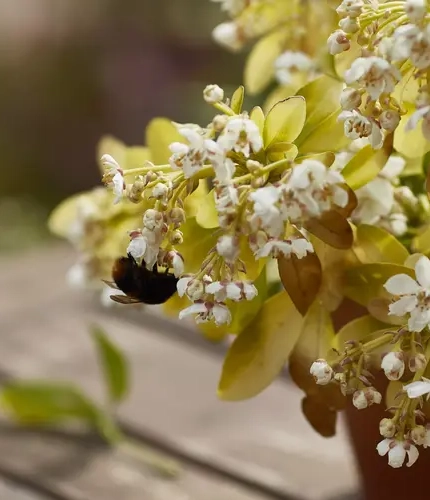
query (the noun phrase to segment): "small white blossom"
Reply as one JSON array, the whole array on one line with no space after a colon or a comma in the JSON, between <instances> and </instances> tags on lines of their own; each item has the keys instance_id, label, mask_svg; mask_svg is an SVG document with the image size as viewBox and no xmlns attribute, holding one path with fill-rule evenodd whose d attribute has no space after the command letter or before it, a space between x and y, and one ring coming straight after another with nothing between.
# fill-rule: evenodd
<instances>
[{"instance_id":1,"label":"small white blossom","mask_svg":"<svg viewBox=\"0 0 430 500\"><path fill-rule=\"evenodd\" d=\"M426 69L430 64L430 28L428 25L423 29L413 24L399 26L395 31L392 46L390 52L391 61L402 61L408 58L417 69Z\"/></svg>"},{"instance_id":2,"label":"small white blossom","mask_svg":"<svg viewBox=\"0 0 430 500\"><path fill-rule=\"evenodd\" d=\"M217 85L213 84L206 86L203 93L204 99L204 100L209 103L214 103L222 101L224 98L224 90Z\"/></svg>"},{"instance_id":3,"label":"small white blossom","mask_svg":"<svg viewBox=\"0 0 430 500\"><path fill-rule=\"evenodd\" d=\"M211 1L221 3L221 10L222 10L226 12L231 16L233 17L237 15L245 8L246 4L246 0L213 0Z\"/></svg>"},{"instance_id":4,"label":"small white blossom","mask_svg":"<svg viewBox=\"0 0 430 500\"><path fill-rule=\"evenodd\" d=\"M214 182L223 185L228 185L231 181L235 172L236 167L233 161L225 156L226 151L223 151L218 143L212 140L207 140L205 143L206 148L207 156L213 167L214 168L215 176Z\"/></svg>"},{"instance_id":5,"label":"small white blossom","mask_svg":"<svg viewBox=\"0 0 430 500\"><path fill-rule=\"evenodd\" d=\"M130 242L127 249L127 254L129 254L136 259L144 258L143 259L146 265L147 269L152 270L157 261L163 236L159 231L152 231L144 228L140 231L132 231L130 234Z\"/></svg>"},{"instance_id":6,"label":"small white blossom","mask_svg":"<svg viewBox=\"0 0 430 500\"><path fill-rule=\"evenodd\" d=\"M103 177L104 182L113 187L113 192L115 196L114 204L120 203L119 202L122 198L125 187L123 171L119 164L111 155L106 154L101 157L101 163L105 169L105 173Z\"/></svg>"},{"instance_id":7,"label":"small white blossom","mask_svg":"<svg viewBox=\"0 0 430 500\"><path fill-rule=\"evenodd\" d=\"M299 259L304 258L309 253L313 253L314 249L311 243L306 238L294 238L296 239L282 240L271 239L255 252L255 258L257 259L267 257L270 255L275 258L282 256L289 257L294 254Z\"/></svg>"},{"instance_id":8,"label":"small white blossom","mask_svg":"<svg viewBox=\"0 0 430 500\"><path fill-rule=\"evenodd\" d=\"M415 129L419 121L422 120L422 133L426 140L430 141L430 105L416 110L411 116L407 124L406 125L405 130L408 131Z\"/></svg>"},{"instance_id":9,"label":"small white blossom","mask_svg":"<svg viewBox=\"0 0 430 500\"><path fill-rule=\"evenodd\" d=\"M253 300L258 294L257 289L251 283L238 281L239 282L234 282L228 281L224 282L216 281L206 286L206 293L213 294L217 302L223 302L228 299L235 301L248 300Z\"/></svg>"},{"instance_id":10,"label":"small white blossom","mask_svg":"<svg viewBox=\"0 0 430 500\"><path fill-rule=\"evenodd\" d=\"M411 430L410 434L410 438L414 443L415 444L420 446L425 444L426 440L426 428L422 425L417 425Z\"/></svg>"},{"instance_id":11,"label":"small white blossom","mask_svg":"<svg viewBox=\"0 0 430 500\"><path fill-rule=\"evenodd\" d=\"M379 126L375 121L363 116L359 111L355 110L349 111L342 111L337 119L344 122L344 131L346 136L351 139L354 140L362 138L369 138L369 142L375 150L382 147L383 143L383 135Z\"/></svg>"},{"instance_id":12,"label":"small white blossom","mask_svg":"<svg viewBox=\"0 0 430 500\"><path fill-rule=\"evenodd\" d=\"M152 191L152 195L154 198L162 200L167 198L167 196L170 190L168 185L164 184L166 183L158 182L154 187Z\"/></svg>"},{"instance_id":13,"label":"small white blossom","mask_svg":"<svg viewBox=\"0 0 430 500\"><path fill-rule=\"evenodd\" d=\"M332 379L334 374L333 370L326 360L322 359L318 359L311 365L310 369L310 373L314 378L317 384L321 385L325 385L329 383Z\"/></svg>"},{"instance_id":14,"label":"small white blossom","mask_svg":"<svg viewBox=\"0 0 430 500\"><path fill-rule=\"evenodd\" d=\"M224 258L225 261L229 263L234 263L239 256L239 250L238 241L237 237L230 235L223 235L218 239L216 247L217 249L217 253Z\"/></svg>"},{"instance_id":15,"label":"small white blossom","mask_svg":"<svg viewBox=\"0 0 430 500\"><path fill-rule=\"evenodd\" d=\"M420 23L425 17L427 13L427 0L405 0L405 11L408 17L412 23Z\"/></svg>"},{"instance_id":16,"label":"small white blossom","mask_svg":"<svg viewBox=\"0 0 430 500\"><path fill-rule=\"evenodd\" d=\"M394 110L384 110L379 117L379 122L382 128L387 131L391 132L395 130L399 124L400 120L400 115L398 111Z\"/></svg>"},{"instance_id":17,"label":"small white blossom","mask_svg":"<svg viewBox=\"0 0 430 500\"><path fill-rule=\"evenodd\" d=\"M364 4L363 0L343 0L339 6L337 7L336 11L340 17L359 17L362 11Z\"/></svg>"},{"instance_id":18,"label":"small white blossom","mask_svg":"<svg viewBox=\"0 0 430 500\"><path fill-rule=\"evenodd\" d=\"M405 274L396 275L392 277L386 282L384 286L387 291L400 298L389 306L389 314L397 316L403 316L409 313L408 327L410 331L415 331L420 332L428 325L430 325L430 261L427 257L423 256L416 263L415 268L416 280Z\"/></svg>"},{"instance_id":19,"label":"small white blossom","mask_svg":"<svg viewBox=\"0 0 430 500\"><path fill-rule=\"evenodd\" d=\"M277 204L280 198L280 191L274 186L269 185L258 189L249 194L249 198L253 203L253 214L251 218L251 224L257 228L264 228L270 236L278 237L284 231L284 222L281 213Z\"/></svg>"},{"instance_id":20,"label":"small white blossom","mask_svg":"<svg viewBox=\"0 0 430 500\"><path fill-rule=\"evenodd\" d=\"M377 445L377 450L380 456L385 456L388 452L388 462L391 467L396 468L402 467L407 455L408 459L406 466L409 467L413 465L419 457L419 453L416 446L407 441L403 441L386 438Z\"/></svg>"},{"instance_id":21,"label":"small white blossom","mask_svg":"<svg viewBox=\"0 0 430 500\"><path fill-rule=\"evenodd\" d=\"M309 72L313 67L313 61L308 55L302 52L287 51L283 53L276 59L274 64L275 68L275 74L277 79L281 84L285 85L290 83L292 79L292 73L295 71Z\"/></svg>"},{"instance_id":22,"label":"small white blossom","mask_svg":"<svg viewBox=\"0 0 430 500\"><path fill-rule=\"evenodd\" d=\"M405 368L404 355L400 352L390 352L384 356L381 363L381 368L383 369L386 376L389 380L399 380L403 375Z\"/></svg>"},{"instance_id":23,"label":"small white blossom","mask_svg":"<svg viewBox=\"0 0 430 500\"><path fill-rule=\"evenodd\" d=\"M201 169L208 156L207 151L207 139L205 139L202 130L190 127L179 127L178 132L188 140L189 145L177 142L170 144L169 149L173 153L169 160L170 163L173 168L182 168L184 173L185 178L190 178Z\"/></svg>"},{"instance_id":24,"label":"small white blossom","mask_svg":"<svg viewBox=\"0 0 430 500\"><path fill-rule=\"evenodd\" d=\"M161 229L164 223L163 213L153 209L147 209L143 216L143 223L144 227L151 231L157 230Z\"/></svg>"},{"instance_id":25,"label":"small white blossom","mask_svg":"<svg viewBox=\"0 0 430 500\"><path fill-rule=\"evenodd\" d=\"M176 251L170 251L167 255L167 260L170 264L173 269L175 277L179 278L184 272L184 260L182 256Z\"/></svg>"},{"instance_id":26,"label":"small white blossom","mask_svg":"<svg viewBox=\"0 0 430 500\"><path fill-rule=\"evenodd\" d=\"M329 53L333 55L339 54L350 49L350 41L348 38L346 33L342 30L337 30L332 33L329 37L327 41L327 45Z\"/></svg>"},{"instance_id":27,"label":"small white blossom","mask_svg":"<svg viewBox=\"0 0 430 500\"><path fill-rule=\"evenodd\" d=\"M407 393L409 398L411 399L420 397L427 394L427 401L430 397L430 379L423 377L421 381L416 381L406 385L402 387Z\"/></svg>"},{"instance_id":28,"label":"small white blossom","mask_svg":"<svg viewBox=\"0 0 430 500\"><path fill-rule=\"evenodd\" d=\"M344 77L347 84L357 83L365 88L372 100L377 100L382 93L389 93L393 92L396 84L400 81L401 77L400 71L386 60L380 57L372 56L368 57L360 57L354 60L349 70L346 71Z\"/></svg>"},{"instance_id":29,"label":"small white blossom","mask_svg":"<svg viewBox=\"0 0 430 500\"><path fill-rule=\"evenodd\" d=\"M178 280L177 287L178 295L181 297L186 294L188 298L192 301L198 301L202 298L205 291L205 287L203 281L199 279L196 279L192 277L184 277Z\"/></svg>"},{"instance_id":30,"label":"small white blossom","mask_svg":"<svg viewBox=\"0 0 430 500\"><path fill-rule=\"evenodd\" d=\"M191 315L196 315L195 321L198 323L214 320L216 325L229 324L231 321L231 314L228 308L222 304L210 302L198 302L179 312L179 320Z\"/></svg>"},{"instance_id":31,"label":"small white blossom","mask_svg":"<svg viewBox=\"0 0 430 500\"><path fill-rule=\"evenodd\" d=\"M342 19L339 22L339 26L344 32L348 34L353 34L360 30L360 25L357 19L358 18L347 17Z\"/></svg>"},{"instance_id":32,"label":"small white blossom","mask_svg":"<svg viewBox=\"0 0 430 500\"><path fill-rule=\"evenodd\" d=\"M251 151L256 152L260 151L263 146L263 141L258 127L256 123L248 118L240 117L232 117L227 123L223 131L220 135L217 142L223 151L234 151L239 153L243 153L245 157L249 157Z\"/></svg>"},{"instance_id":33,"label":"small white blossom","mask_svg":"<svg viewBox=\"0 0 430 500\"><path fill-rule=\"evenodd\" d=\"M213 39L219 44L235 52L241 50L244 45L245 40L238 25L234 21L230 22L226 22L222 23L215 27L212 33Z\"/></svg>"},{"instance_id":34,"label":"small white blossom","mask_svg":"<svg viewBox=\"0 0 430 500\"><path fill-rule=\"evenodd\" d=\"M373 387L367 387L363 389L355 391L353 395L353 402L354 406L358 409L364 409L374 404L380 404L382 399L382 395Z\"/></svg>"},{"instance_id":35,"label":"small white blossom","mask_svg":"<svg viewBox=\"0 0 430 500\"><path fill-rule=\"evenodd\" d=\"M396 431L396 426L392 419L387 418L383 418L380 422L379 426L379 430L381 435L386 438L391 438L395 435Z\"/></svg>"}]
</instances>

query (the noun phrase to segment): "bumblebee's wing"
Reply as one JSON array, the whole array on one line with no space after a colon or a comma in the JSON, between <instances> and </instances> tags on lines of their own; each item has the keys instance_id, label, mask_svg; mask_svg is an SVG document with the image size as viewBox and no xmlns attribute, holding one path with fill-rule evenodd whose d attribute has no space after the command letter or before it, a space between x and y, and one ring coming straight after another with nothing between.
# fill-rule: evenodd
<instances>
[{"instance_id":1,"label":"bumblebee's wing","mask_svg":"<svg viewBox=\"0 0 430 500\"><path fill-rule=\"evenodd\" d=\"M118 290L119 290L119 287L114 283L116 282L105 280L100 280L111 288Z\"/></svg>"},{"instance_id":2,"label":"bumblebee's wing","mask_svg":"<svg viewBox=\"0 0 430 500\"><path fill-rule=\"evenodd\" d=\"M134 298L124 295L110 295L110 298L114 301L121 304L136 304L140 302L142 302L138 299Z\"/></svg>"}]
</instances>

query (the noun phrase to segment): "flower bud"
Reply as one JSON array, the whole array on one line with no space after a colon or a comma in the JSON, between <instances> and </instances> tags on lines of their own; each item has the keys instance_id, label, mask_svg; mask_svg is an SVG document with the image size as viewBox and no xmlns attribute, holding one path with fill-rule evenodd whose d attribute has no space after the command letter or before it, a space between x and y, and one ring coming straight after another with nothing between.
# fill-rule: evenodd
<instances>
[{"instance_id":1,"label":"flower bud","mask_svg":"<svg viewBox=\"0 0 430 500\"><path fill-rule=\"evenodd\" d=\"M379 118L379 121L382 128L386 130L391 132L395 130L399 124L400 120L400 115L398 111L392 110L386 110L381 113L381 114Z\"/></svg>"},{"instance_id":2,"label":"flower bud","mask_svg":"<svg viewBox=\"0 0 430 500\"><path fill-rule=\"evenodd\" d=\"M178 207L172 208L169 214L169 218L170 222L176 224L180 224L184 222L185 220L185 212L182 208Z\"/></svg>"},{"instance_id":3,"label":"flower bud","mask_svg":"<svg viewBox=\"0 0 430 500\"><path fill-rule=\"evenodd\" d=\"M144 213L143 220L143 224L148 230L152 231L156 229L157 228L161 228L161 227L163 223L163 214L154 209L149 209Z\"/></svg>"},{"instance_id":4,"label":"flower bud","mask_svg":"<svg viewBox=\"0 0 430 500\"><path fill-rule=\"evenodd\" d=\"M179 230L175 230L171 232L169 236L169 242L173 245L179 245L183 243L183 233Z\"/></svg>"},{"instance_id":5,"label":"flower bud","mask_svg":"<svg viewBox=\"0 0 430 500\"><path fill-rule=\"evenodd\" d=\"M186 289L186 294L191 301L197 301L201 299L204 293L204 285L202 281L200 280L194 279L190 281L189 282Z\"/></svg>"},{"instance_id":6,"label":"flower bud","mask_svg":"<svg viewBox=\"0 0 430 500\"><path fill-rule=\"evenodd\" d=\"M333 55L339 54L350 49L350 41L348 38L346 33L342 30L337 30L332 33L329 37L327 41L327 46L330 54Z\"/></svg>"},{"instance_id":7,"label":"flower bud","mask_svg":"<svg viewBox=\"0 0 430 500\"><path fill-rule=\"evenodd\" d=\"M423 20L427 13L427 0L406 0L404 8L407 15L409 19L412 23L418 23Z\"/></svg>"},{"instance_id":8,"label":"flower bud","mask_svg":"<svg viewBox=\"0 0 430 500\"><path fill-rule=\"evenodd\" d=\"M157 199L162 199L166 197L169 191L169 189L167 185L163 183L159 182L154 187L152 191L152 196L156 198Z\"/></svg>"},{"instance_id":9,"label":"flower bud","mask_svg":"<svg viewBox=\"0 0 430 500\"><path fill-rule=\"evenodd\" d=\"M246 166L250 173L255 174L259 174L263 165L259 162L255 160L248 160L247 159Z\"/></svg>"},{"instance_id":10,"label":"flower bud","mask_svg":"<svg viewBox=\"0 0 430 500\"><path fill-rule=\"evenodd\" d=\"M208 103L216 103L222 101L224 97L224 90L217 85L207 85L203 92L203 96L205 101Z\"/></svg>"},{"instance_id":11,"label":"flower bud","mask_svg":"<svg viewBox=\"0 0 430 500\"><path fill-rule=\"evenodd\" d=\"M235 22L224 22L215 27L212 33L214 40L221 45L233 51L239 51L243 46L245 41L238 26Z\"/></svg>"},{"instance_id":12,"label":"flower bud","mask_svg":"<svg viewBox=\"0 0 430 500\"><path fill-rule=\"evenodd\" d=\"M421 425L417 425L411 430L410 435L411 440L417 445L422 445L425 443L426 439L426 429L425 427Z\"/></svg>"},{"instance_id":13,"label":"flower bud","mask_svg":"<svg viewBox=\"0 0 430 500\"><path fill-rule=\"evenodd\" d=\"M390 438L394 436L396 432L396 426L393 421L392 419L387 418L383 418L380 422L379 426L379 430L381 435L386 438Z\"/></svg>"},{"instance_id":14,"label":"flower bud","mask_svg":"<svg viewBox=\"0 0 430 500\"><path fill-rule=\"evenodd\" d=\"M226 262L233 263L236 261L239 255L239 250L238 241L237 237L230 235L224 235L219 238L216 246L218 254L224 258Z\"/></svg>"},{"instance_id":15,"label":"flower bud","mask_svg":"<svg viewBox=\"0 0 430 500\"><path fill-rule=\"evenodd\" d=\"M133 184L129 186L128 197L128 199L134 203L139 203L142 199L142 194L145 188L146 183L145 182L142 176L138 176L140 177L137 177Z\"/></svg>"},{"instance_id":16,"label":"flower bud","mask_svg":"<svg viewBox=\"0 0 430 500\"><path fill-rule=\"evenodd\" d=\"M224 129L227 123L229 118L227 115L223 114L218 114L220 115L217 115L213 118L212 123L213 127L216 132L222 132Z\"/></svg>"},{"instance_id":17,"label":"flower bud","mask_svg":"<svg viewBox=\"0 0 430 500\"><path fill-rule=\"evenodd\" d=\"M177 278L181 276L184 272L184 262L183 258L178 252L174 251L170 251L167 255L167 260L170 264L173 269L174 273L174 274Z\"/></svg>"},{"instance_id":18,"label":"flower bud","mask_svg":"<svg viewBox=\"0 0 430 500\"><path fill-rule=\"evenodd\" d=\"M313 376L317 384L321 385L325 385L329 383L333 377L334 372L325 359L319 359L311 365L310 372Z\"/></svg>"},{"instance_id":19,"label":"flower bud","mask_svg":"<svg viewBox=\"0 0 430 500\"><path fill-rule=\"evenodd\" d=\"M421 370L425 368L427 364L427 360L424 354L420 353L419 353L414 356L410 357L409 362L409 368L411 372L415 372Z\"/></svg>"},{"instance_id":20,"label":"flower bud","mask_svg":"<svg viewBox=\"0 0 430 500\"><path fill-rule=\"evenodd\" d=\"M381 368L383 369L386 376L389 380L399 380L402 376L405 369L404 356L402 352L390 352L384 356L381 363Z\"/></svg>"},{"instance_id":21,"label":"flower bud","mask_svg":"<svg viewBox=\"0 0 430 500\"><path fill-rule=\"evenodd\" d=\"M352 34L356 33L360 28L360 26L356 18L347 17L345 18L340 20L339 22L339 26L345 33Z\"/></svg>"},{"instance_id":22,"label":"flower bud","mask_svg":"<svg viewBox=\"0 0 430 500\"><path fill-rule=\"evenodd\" d=\"M355 89L351 88L345 88L341 94L340 100L341 108L349 111L359 107L361 105L362 99L360 92Z\"/></svg>"},{"instance_id":23,"label":"flower bud","mask_svg":"<svg viewBox=\"0 0 430 500\"><path fill-rule=\"evenodd\" d=\"M353 17L359 17L362 11L364 4L363 0L343 0L340 5L336 9L336 11L341 18L346 16Z\"/></svg>"},{"instance_id":24,"label":"flower bud","mask_svg":"<svg viewBox=\"0 0 430 500\"><path fill-rule=\"evenodd\" d=\"M369 404L365 394L363 390L358 390L354 392L353 397L353 405L358 409L363 409L367 408Z\"/></svg>"}]
</instances>

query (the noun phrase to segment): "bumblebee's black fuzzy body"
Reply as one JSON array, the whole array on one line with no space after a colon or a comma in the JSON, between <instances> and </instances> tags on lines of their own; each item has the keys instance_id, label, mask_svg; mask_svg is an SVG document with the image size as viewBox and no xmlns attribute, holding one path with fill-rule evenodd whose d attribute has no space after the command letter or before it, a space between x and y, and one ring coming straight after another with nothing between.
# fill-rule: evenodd
<instances>
[{"instance_id":1,"label":"bumblebee's black fuzzy body","mask_svg":"<svg viewBox=\"0 0 430 500\"><path fill-rule=\"evenodd\" d=\"M178 280L175 276L167 272L159 272L156 264L151 271L146 269L144 261L141 266L130 254L126 257L121 257L115 261L112 271L112 276L116 285L126 296L115 295L110 297L115 301L123 303L136 303L140 302L150 305L155 305L165 303L176 291L176 287Z\"/></svg>"}]
</instances>

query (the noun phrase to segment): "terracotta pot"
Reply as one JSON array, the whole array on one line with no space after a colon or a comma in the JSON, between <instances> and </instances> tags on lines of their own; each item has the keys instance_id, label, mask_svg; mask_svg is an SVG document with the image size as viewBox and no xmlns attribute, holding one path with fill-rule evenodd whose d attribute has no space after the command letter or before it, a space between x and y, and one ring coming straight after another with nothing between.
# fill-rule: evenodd
<instances>
[{"instance_id":1,"label":"terracotta pot","mask_svg":"<svg viewBox=\"0 0 430 500\"><path fill-rule=\"evenodd\" d=\"M377 443L383 439L379 433L379 423L381 419L388 416L384 405L375 405L367 409L359 411L349 402L345 414L358 468L361 475L363 492L365 500L394 500L399 499L430 500L430 491L429 478L425 475L430 473L430 450L419 448L420 456L417 462L409 469L405 466L400 469L394 469L389 466L387 456L380 457L376 450ZM336 329L348 322L367 313L362 308L351 302L345 302L333 317ZM383 394L388 383L387 379L382 375L375 380L375 387Z\"/></svg>"}]
</instances>

